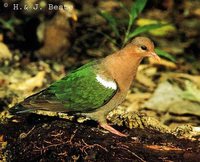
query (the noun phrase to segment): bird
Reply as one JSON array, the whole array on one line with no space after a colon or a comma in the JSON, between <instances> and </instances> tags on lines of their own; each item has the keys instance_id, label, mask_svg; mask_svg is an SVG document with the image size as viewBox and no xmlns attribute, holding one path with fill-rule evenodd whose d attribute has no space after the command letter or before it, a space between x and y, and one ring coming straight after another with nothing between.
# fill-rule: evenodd
<instances>
[{"instance_id":1,"label":"bird","mask_svg":"<svg viewBox=\"0 0 200 162\"><path fill-rule=\"evenodd\" d=\"M10 108L10 114L19 114L28 112L32 112L35 110L44 110L56 112L73 113L82 115L87 117L93 120L98 122L101 127L116 135L123 137L126 137L127 135L115 129L107 123L106 118L109 112L115 108L123 102L134 79L139 65L143 58L148 57L153 57L158 61L160 60L159 56L155 53L154 48L154 44L149 38L145 37L135 37L132 41L123 48L117 51L110 55L107 55L105 58L94 60L71 72L61 79L53 83L47 88L27 98L12 108Z\"/></svg>"}]
</instances>

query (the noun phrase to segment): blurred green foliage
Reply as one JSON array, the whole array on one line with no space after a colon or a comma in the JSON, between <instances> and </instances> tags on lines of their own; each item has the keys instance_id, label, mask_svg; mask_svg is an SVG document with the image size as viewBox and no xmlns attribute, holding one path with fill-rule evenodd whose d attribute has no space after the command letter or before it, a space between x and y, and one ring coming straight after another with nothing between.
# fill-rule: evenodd
<instances>
[{"instance_id":1,"label":"blurred green foliage","mask_svg":"<svg viewBox=\"0 0 200 162\"><path fill-rule=\"evenodd\" d=\"M0 23L1 27L10 31L14 33L15 32L14 27L14 23L15 23L13 18L10 19L6 21L4 19L0 18Z\"/></svg>"},{"instance_id":2,"label":"blurred green foliage","mask_svg":"<svg viewBox=\"0 0 200 162\"><path fill-rule=\"evenodd\" d=\"M160 56L168 59L171 61L175 62L176 61L175 57L167 52L162 50L158 48L155 48L155 52Z\"/></svg>"},{"instance_id":3,"label":"blurred green foliage","mask_svg":"<svg viewBox=\"0 0 200 162\"><path fill-rule=\"evenodd\" d=\"M169 24L158 23L154 24L150 24L133 28L136 18L138 18L139 14L143 11L144 7L146 6L147 0L135 0L135 2L131 4L130 11L121 1L117 1L119 2L121 7L127 12L128 16L128 24L126 24L126 28L125 33L120 33L120 28L119 23L116 17L113 16L113 15L106 11L102 10L101 9L99 13L108 23L108 24L114 33L114 37L111 37L107 35L105 36L110 39L112 43L116 44L116 40L119 39L121 40L121 47L124 47L126 43L132 39L134 37L140 34L147 32L147 31L160 28ZM166 58L172 61L175 61L175 59L173 56L166 52L161 50L162 49L156 49L156 51L158 55Z\"/></svg>"}]
</instances>

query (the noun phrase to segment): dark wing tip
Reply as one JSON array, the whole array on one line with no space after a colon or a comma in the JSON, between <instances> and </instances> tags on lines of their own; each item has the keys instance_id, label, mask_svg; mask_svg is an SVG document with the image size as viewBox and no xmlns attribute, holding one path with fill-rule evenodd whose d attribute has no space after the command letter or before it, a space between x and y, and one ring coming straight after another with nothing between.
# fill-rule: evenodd
<instances>
[{"instance_id":1,"label":"dark wing tip","mask_svg":"<svg viewBox=\"0 0 200 162\"><path fill-rule=\"evenodd\" d=\"M12 115L19 115L25 113L31 113L31 110L24 107L20 104L16 104L18 105L12 107L9 109L9 113Z\"/></svg>"}]
</instances>

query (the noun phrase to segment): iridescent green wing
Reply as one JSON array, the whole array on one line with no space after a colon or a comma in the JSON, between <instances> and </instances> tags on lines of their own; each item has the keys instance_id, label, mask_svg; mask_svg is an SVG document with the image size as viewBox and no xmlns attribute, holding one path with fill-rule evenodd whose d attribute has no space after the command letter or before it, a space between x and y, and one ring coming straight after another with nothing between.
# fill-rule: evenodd
<instances>
[{"instance_id":1,"label":"iridescent green wing","mask_svg":"<svg viewBox=\"0 0 200 162\"><path fill-rule=\"evenodd\" d=\"M54 97L48 98L45 99L51 102L50 100L53 100L53 102L57 101L63 104L66 111L77 111L82 112L91 111L96 109L102 106L106 103L114 96L117 91L117 83L112 79L108 77L102 76L97 72L99 72L98 65L95 61L84 66L71 73L62 79L52 84L47 90L44 94L47 96L50 94Z\"/></svg>"},{"instance_id":2,"label":"iridescent green wing","mask_svg":"<svg viewBox=\"0 0 200 162\"><path fill-rule=\"evenodd\" d=\"M117 91L117 85L115 81L108 78L103 78L99 75L98 74L98 67L95 62L92 62L83 66L62 79L52 84L48 89L48 93L55 95L56 99L63 104L66 111L81 111L79 112L91 111L100 107L109 101ZM112 83L113 87L111 86L106 86L106 83ZM104 81L105 83L102 82Z\"/></svg>"}]
</instances>

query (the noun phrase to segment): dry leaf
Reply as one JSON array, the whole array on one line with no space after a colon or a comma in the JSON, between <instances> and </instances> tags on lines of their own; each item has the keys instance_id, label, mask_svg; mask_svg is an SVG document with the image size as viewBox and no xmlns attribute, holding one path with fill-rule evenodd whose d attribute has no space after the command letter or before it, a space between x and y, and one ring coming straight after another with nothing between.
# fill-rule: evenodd
<instances>
[{"instance_id":1,"label":"dry leaf","mask_svg":"<svg viewBox=\"0 0 200 162\"><path fill-rule=\"evenodd\" d=\"M193 101L198 102L200 103L200 90L196 85L191 82L186 80L185 82L186 90L184 91L180 94L182 98Z\"/></svg>"},{"instance_id":2,"label":"dry leaf","mask_svg":"<svg viewBox=\"0 0 200 162\"><path fill-rule=\"evenodd\" d=\"M152 79L148 77L144 74L139 72L138 74L137 72L136 79L136 80L147 87L151 88L151 89L155 87L155 83L151 80Z\"/></svg>"},{"instance_id":3,"label":"dry leaf","mask_svg":"<svg viewBox=\"0 0 200 162\"><path fill-rule=\"evenodd\" d=\"M194 82L199 88L200 86L200 76L196 75L192 75L183 73L174 73L170 74L173 75L171 77L185 78L190 80Z\"/></svg>"},{"instance_id":4,"label":"dry leaf","mask_svg":"<svg viewBox=\"0 0 200 162\"><path fill-rule=\"evenodd\" d=\"M127 95L126 99L130 101L131 102L133 102L137 100L138 101L145 100L143 99L147 99L153 94L149 93L134 93L136 94L131 93Z\"/></svg>"},{"instance_id":5,"label":"dry leaf","mask_svg":"<svg viewBox=\"0 0 200 162\"><path fill-rule=\"evenodd\" d=\"M125 102L120 106L123 107L124 107L125 111L125 112L129 112L138 111L138 110L140 107L141 103L145 102L143 101L150 98L152 94L150 93L129 93L126 98Z\"/></svg>"},{"instance_id":6,"label":"dry leaf","mask_svg":"<svg viewBox=\"0 0 200 162\"><path fill-rule=\"evenodd\" d=\"M188 100L185 99L180 95L184 93L184 91L176 84L171 84L171 83L167 81L163 81L165 82L160 83L152 96L143 106L145 108L151 109L156 111L159 112L167 112L180 115L189 114L200 116L200 104L196 102L192 102Z\"/></svg>"},{"instance_id":7,"label":"dry leaf","mask_svg":"<svg viewBox=\"0 0 200 162\"><path fill-rule=\"evenodd\" d=\"M4 140L2 139L4 139L3 135L0 135L0 143L4 142Z\"/></svg>"},{"instance_id":8,"label":"dry leaf","mask_svg":"<svg viewBox=\"0 0 200 162\"><path fill-rule=\"evenodd\" d=\"M0 42L3 42L4 37L3 34L0 33Z\"/></svg>"},{"instance_id":9,"label":"dry leaf","mask_svg":"<svg viewBox=\"0 0 200 162\"><path fill-rule=\"evenodd\" d=\"M37 75L31 78L27 79L26 80L22 82L17 82L16 84L12 84L11 83L10 88L14 90L27 91L31 91L29 92L33 91L33 89L37 87L37 88L42 86L43 85L43 81L45 76L45 72L43 71L39 71Z\"/></svg>"},{"instance_id":10,"label":"dry leaf","mask_svg":"<svg viewBox=\"0 0 200 162\"><path fill-rule=\"evenodd\" d=\"M106 10L104 11L110 12L114 10L115 9L120 7L120 3L116 2L118 1L111 0L109 1L100 1L99 4L99 8L102 10Z\"/></svg>"},{"instance_id":11,"label":"dry leaf","mask_svg":"<svg viewBox=\"0 0 200 162\"><path fill-rule=\"evenodd\" d=\"M0 62L4 60L10 60L12 58L12 54L6 44L5 44L1 42L0 43Z\"/></svg>"}]
</instances>

